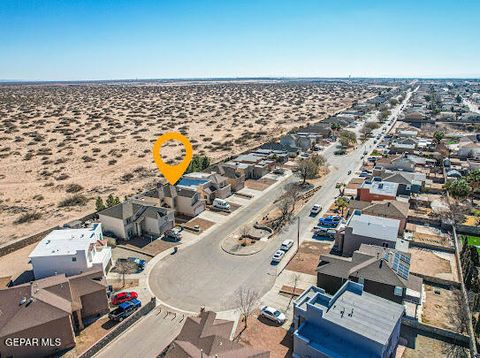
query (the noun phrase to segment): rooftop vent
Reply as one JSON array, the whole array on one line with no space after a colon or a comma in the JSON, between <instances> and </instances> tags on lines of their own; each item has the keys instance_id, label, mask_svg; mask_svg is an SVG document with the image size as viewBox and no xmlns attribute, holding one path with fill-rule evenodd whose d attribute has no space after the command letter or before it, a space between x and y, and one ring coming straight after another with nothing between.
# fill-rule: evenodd
<instances>
[{"instance_id":1,"label":"rooftop vent","mask_svg":"<svg viewBox=\"0 0 480 358\"><path fill-rule=\"evenodd\" d=\"M19 302L19 305L22 305L26 303L27 299L26 297L22 297Z\"/></svg>"}]
</instances>

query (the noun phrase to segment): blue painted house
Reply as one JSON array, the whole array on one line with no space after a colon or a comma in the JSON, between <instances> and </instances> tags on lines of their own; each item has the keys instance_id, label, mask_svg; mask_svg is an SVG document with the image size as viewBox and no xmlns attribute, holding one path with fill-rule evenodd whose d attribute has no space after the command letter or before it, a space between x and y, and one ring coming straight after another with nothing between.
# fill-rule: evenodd
<instances>
[{"instance_id":1,"label":"blue painted house","mask_svg":"<svg viewBox=\"0 0 480 358\"><path fill-rule=\"evenodd\" d=\"M367 357L395 357L400 334L401 318L405 312L403 306L363 291L363 285L348 280L334 295L329 295L321 288L313 286L308 289L294 302L294 358L307 357L354 357L358 358Z\"/></svg>"}]
</instances>

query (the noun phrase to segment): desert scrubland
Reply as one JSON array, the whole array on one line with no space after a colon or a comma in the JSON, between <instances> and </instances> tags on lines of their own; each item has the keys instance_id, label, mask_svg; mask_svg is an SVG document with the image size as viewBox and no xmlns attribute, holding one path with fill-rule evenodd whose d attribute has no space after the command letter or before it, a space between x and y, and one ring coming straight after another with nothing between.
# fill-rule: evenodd
<instances>
[{"instance_id":1,"label":"desert scrubland","mask_svg":"<svg viewBox=\"0 0 480 358\"><path fill-rule=\"evenodd\" d=\"M79 217L94 210L96 197L105 198L111 193L122 198L154 183L160 176L151 156L151 147L158 136L168 131L177 130L188 136L194 147L194 153L207 155L215 161L256 146L293 128L315 122L351 105L353 101L362 100L373 96L376 90L365 85L341 83L253 83L180 84L176 85L151 84L70 84L0 85L0 243L31 234ZM162 150L162 155L173 161L181 159L181 146L169 142Z\"/></svg>"}]
</instances>

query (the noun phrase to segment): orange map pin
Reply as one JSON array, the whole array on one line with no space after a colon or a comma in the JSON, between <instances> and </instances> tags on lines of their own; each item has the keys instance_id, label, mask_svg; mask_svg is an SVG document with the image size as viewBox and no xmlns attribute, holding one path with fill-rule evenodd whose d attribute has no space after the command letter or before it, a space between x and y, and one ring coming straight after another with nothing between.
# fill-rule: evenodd
<instances>
[{"instance_id":1,"label":"orange map pin","mask_svg":"<svg viewBox=\"0 0 480 358\"><path fill-rule=\"evenodd\" d=\"M193 152L192 146L188 138L178 132L169 132L160 136L156 141L153 146L153 157L156 164L158 168L167 181L173 186L178 180L183 175L191 161ZM185 150L185 154L183 160L179 164L175 165L170 165L164 162L161 156L160 150L163 144L170 140L174 140L178 141L183 144Z\"/></svg>"}]
</instances>

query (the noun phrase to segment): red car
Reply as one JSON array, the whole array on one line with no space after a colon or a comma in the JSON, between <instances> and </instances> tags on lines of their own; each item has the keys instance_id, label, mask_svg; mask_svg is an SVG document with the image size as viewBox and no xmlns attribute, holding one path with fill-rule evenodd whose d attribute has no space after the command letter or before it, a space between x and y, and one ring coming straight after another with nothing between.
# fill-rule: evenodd
<instances>
[{"instance_id":1,"label":"red car","mask_svg":"<svg viewBox=\"0 0 480 358\"><path fill-rule=\"evenodd\" d=\"M111 301L112 304L114 305L118 305L124 302L134 299L138 298L138 294L136 292L132 291L133 292L121 292L116 294L112 296Z\"/></svg>"}]
</instances>

